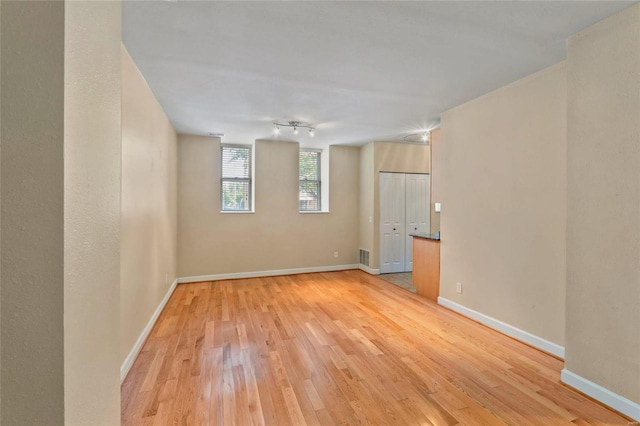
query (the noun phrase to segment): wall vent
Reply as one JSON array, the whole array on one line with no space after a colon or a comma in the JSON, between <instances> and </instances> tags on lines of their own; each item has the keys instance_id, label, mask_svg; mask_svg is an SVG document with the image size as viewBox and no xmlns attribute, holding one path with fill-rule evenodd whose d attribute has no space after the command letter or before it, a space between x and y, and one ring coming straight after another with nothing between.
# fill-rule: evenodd
<instances>
[{"instance_id":1,"label":"wall vent","mask_svg":"<svg viewBox=\"0 0 640 426\"><path fill-rule=\"evenodd\" d=\"M360 249L359 253L359 263L366 266L370 266L369 261L369 251L362 249Z\"/></svg>"}]
</instances>

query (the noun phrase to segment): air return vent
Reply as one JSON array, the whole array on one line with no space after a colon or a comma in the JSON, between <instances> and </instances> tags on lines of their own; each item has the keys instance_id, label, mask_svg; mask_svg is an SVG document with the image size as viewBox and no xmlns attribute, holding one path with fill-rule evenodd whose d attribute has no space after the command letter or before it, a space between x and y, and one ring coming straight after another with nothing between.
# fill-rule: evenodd
<instances>
[{"instance_id":1,"label":"air return vent","mask_svg":"<svg viewBox=\"0 0 640 426\"><path fill-rule=\"evenodd\" d=\"M359 254L359 263L366 266L370 266L369 261L369 256L370 252L366 250L362 249L360 249Z\"/></svg>"}]
</instances>

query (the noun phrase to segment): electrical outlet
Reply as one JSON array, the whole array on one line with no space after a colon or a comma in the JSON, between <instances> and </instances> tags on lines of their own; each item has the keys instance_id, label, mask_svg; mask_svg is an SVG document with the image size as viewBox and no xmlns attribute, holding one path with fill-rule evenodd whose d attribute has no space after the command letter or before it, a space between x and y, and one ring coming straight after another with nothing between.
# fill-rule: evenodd
<instances>
[{"instance_id":1,"label":"electrical outlet","mask_svg":"<svg viewBox=\"0 0 640 426\"><path fill-rule=\"evenodd\" d=\"M462 283L460 283L458 282L456 286L456 291L458 294L462 294Z\"/></svg>"},{"instance_id":2,"label":"electrical outlet","mask_svg":"<svg viewBox=\"0 0 640 426\"><path fill-rule=\"evenodd\" d=\"M336 251L334 253L334 258L338 258L339 257L339 253L340 252Z\"/></svg>"}]
</instances>

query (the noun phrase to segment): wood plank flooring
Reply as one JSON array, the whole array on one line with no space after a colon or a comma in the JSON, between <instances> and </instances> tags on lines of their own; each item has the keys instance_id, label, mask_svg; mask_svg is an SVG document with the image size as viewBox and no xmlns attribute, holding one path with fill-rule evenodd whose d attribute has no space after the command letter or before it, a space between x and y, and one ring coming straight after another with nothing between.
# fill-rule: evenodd
<instances>
[{"instance_id":1,"label":"wood plank flooring","mask_svg":"<svg viewBox=\"0 0 640 426\"><path fill-rule=\"evenodd\" d=\"M230 425L378 424L383 425L562 425L577 426L627 425L629 420L560 385L561 361L464 318L433 303L359 270L178 285L122 386L122 424L129 425L211 424Z\"/></svg>"}]
</instances>

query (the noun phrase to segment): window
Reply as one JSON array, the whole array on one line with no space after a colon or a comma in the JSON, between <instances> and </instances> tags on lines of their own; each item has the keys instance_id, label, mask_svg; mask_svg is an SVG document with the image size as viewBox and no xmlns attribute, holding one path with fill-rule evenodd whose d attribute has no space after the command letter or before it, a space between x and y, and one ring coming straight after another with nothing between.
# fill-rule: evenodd
<instances>
[{"instance_id":1,"label":"window","mask_svg":"<svg viewBox=\"0 0 640 426\"><path fill-rule=\"evenodd\" d=\"M321 178L320 174L321 168L320 164L321 154L321 150L301 149L299 153L299 211L321 211Z\"/></svg>"},{"instance_id":2,"label":"window","mask_svg":"<svg viewBox=\"0 0 640 426\"><path fill-rule=\"evenodd\" d=\"M222 211L251 211L251 191L252 187L251 176L251 146L243 145L235 145L223 144L221 147L221 193Z\"/></svg>"}]
</instances>

